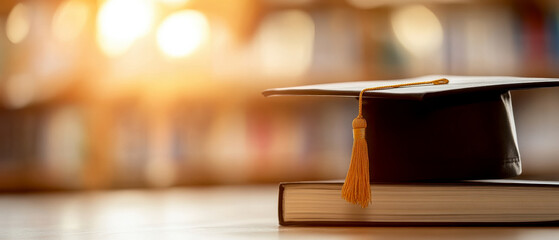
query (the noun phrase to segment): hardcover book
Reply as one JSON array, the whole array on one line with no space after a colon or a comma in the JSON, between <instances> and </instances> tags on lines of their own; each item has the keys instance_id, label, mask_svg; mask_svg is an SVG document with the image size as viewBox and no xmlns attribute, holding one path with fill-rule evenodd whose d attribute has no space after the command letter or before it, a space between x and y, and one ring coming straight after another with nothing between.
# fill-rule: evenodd
<instances>
[{"instance_id":1,"label":"hardcover book","mask_svg":"<svg viewBox=\"0 0 559 240\"><path fill-rule=\"evenodd\" d=\"M346 202L341 196L342 181L299 182L281 183L279 194L279 221L281 225L465 225L499 225L554 224L559 223L559 182L530 181L516 180L479 180L439 183L371 183L371 204L366 208Z\"/></svg>"}]
</instances>

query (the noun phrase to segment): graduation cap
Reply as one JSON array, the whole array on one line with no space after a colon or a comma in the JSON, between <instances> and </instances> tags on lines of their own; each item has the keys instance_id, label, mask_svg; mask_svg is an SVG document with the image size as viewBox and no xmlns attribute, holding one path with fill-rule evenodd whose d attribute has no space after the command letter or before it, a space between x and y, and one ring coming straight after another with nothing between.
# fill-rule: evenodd
<instances>
[{"instance_id":1,"label":"graduation cap","mask_svg":"<svg viewBox=\"0 0 559 240\"><path fill-rule=\"evenodd\" d=\"M352 123L354 140L350 165L342 191L342 197L348 201L366 207L370 202L370 182L450 181L455 180L490 179L514 177L521 173L521 164L509 90L544 87L559 86L559 79L507 77L495 76L448 76L434 75L408 79L380 81L368 81L310 85L297 87L269 89L263 92L265 96L288 95L308 95L357 97L359 102L359 113Z\"/></svg>"}]
</instances>

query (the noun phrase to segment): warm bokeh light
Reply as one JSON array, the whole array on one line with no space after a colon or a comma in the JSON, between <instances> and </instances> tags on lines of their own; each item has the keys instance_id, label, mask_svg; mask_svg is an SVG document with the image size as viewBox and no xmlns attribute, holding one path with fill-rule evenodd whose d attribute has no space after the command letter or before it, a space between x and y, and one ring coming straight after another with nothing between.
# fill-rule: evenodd
<instances>
[{"instance_id":1,"label":"warm bokeh light","mask_svg":"<svg viewBox=\"0 0 559 240\"><path fill-rule=\"evenodd\" d=\"M11 11L8 16L6 22L6 33L8 38L11 42L15 44L20 42L28 35L30 27L30 21L29 10L27 6L23 3L18 3Z\"/></svg>"},{"instance_id":2,"label":"warm bokeh light","mask_svg":"<svg viewBox=\"0 0 559 240\"><path fill-rule=\"evenodd\" d=\"M42 153L43 160L46 168L56 182L65 182L72 187L79 187L80 182L76 180L83 163L84 155L83 149L85 142L84 143L85 132L83 119L79 109L71 106L65 106L52 109L49 113L49 120L45 122L47 128L40 134L41 144L45 147Z\"/></svg>"},{"instance_id":3,"label":"warm bokeh light","mask_svg":"<svg viewBox=\"0 0 559 240\"><path fill-rule=\"evenodd\" d=\"M209 32L209 25L205 16L200 12L192 10L185 10L173 14L166 18L159 27L157 33L157 42L160 49L167 55L173 57L179 57L187 55L191 53L207 39Z\"/></svg>"},{"instance_id":4,"label":"warm bokeh light","mask_svg":"<svg viewBox=\"0 0 559 240\"><path fill-rule=\"evenodd\" d=\"M433 12L424 6L420 5L410 5L397 10L391 15L391 21L393 30L399 42L409 51L413 54L419 56L434 52L441 47L443 39L443 31L442 26L439 20Z\"/></svg>"},{"instance_id":5,"label":"warm bokeh light","mask_svg":"<svg viewBox=\"0 0 559 240\"><path fill-rule=\"evenodd\" d=\"M70 41L76 38L83 30L89 16L90 12L89 5L83 0L69 0L62 3L57 9L53 17L52 26L52 32L55 37L59 40L65 42Z\"/></svg>"},{"instance_id":6,"label":"warm bokeh light","mask_svg":"<svg viewBox=\"0 0 559 240\"><path fill-rule=\"evenodd\" d=\"M189 0L158 0L162 3L172 7L178 7L183 6L189 2L191 1Z\"/></svg>"},{"instance_id":7,"label":"warm bokeh light","mask_svg":"<svg viewBox=\"0 0 559 240\"><path fill-rule=\"evenodd\" d=\"M154 11L155 7L152 1L148 0L108 0L100 7L97 19L97 40L102 50L109 56L116 56L121 54L128 50L135 40L143 36L149 32L154 21Z\"/></svg>"},{"instance_id":8,"label":"warm bokeh light","mask_svg":"<svg viewBox=\"0 0 559 240\"><path fill-rule=\"evenodd\" d=\"M353 119L356 109L354 99L324 98L263 98L263 89L325 83L405 78L432 74L465 75L559 77L559 8L545 1L399 0L344 0L340 1L294 0L3 0L0 14L0 82L0 192L5 191L163 187L228 183L263 183L344 178L348 165L344 160L351 151L351 132L334 126L344 126ZM515 116L518 120L519 146L527 147L522 152L539 167L526 162L526 173L544 170L558 177L559 161L552 162L559 151L552 143L559 142L559 131L550 130L559 118L559 87L546 97L531 91L522 91L525 98L539 96L538 101L524 108L545 107L521 113L522 100L515 96Z\"/></svg>"},{"instance_id":9,"label":"warm bokeh light","mask_svg":"<svg viewBox=\"0 0 559 240\"><path fill-rule=\"evenodd\" d=\"M260 48L260 54L263 73L268 77L289 78L299 77L306 72L312 61L312 54L315 32L315 26L313 20L308 13L298 10L289 10L271 14L264 19L257 37Z\"/></svg>"},{"instance_id":10,"label":"warm bokeh light","mask_svg":"<svg viewBox=\"0 0 559 240\"><path fill-rule=\"evenodd\" d=\"M384 6L390 6L399 4L420 2L422 1L408 0L402 0L398 1L388 0L347 0L348 3L353 6L357 8L366 9L372 9ZM437 3L435 2L444 3L461 3L468 2L468 0L430 0L426 2L433 3Z\"/></svg>"},{"instance_id":11,"label":"warm bokeh light","mask_svg":"<svg viewBox=\"0 0 559 240\"><path fill-rule=\"evenodd\" d=\"M29 104L34 100L35 94L35 83L30 75L26 74L19 74L11 77L7 79L4 91L4 101L8 107L17 109L25 106Z\"/></svg>"}]
</instances>

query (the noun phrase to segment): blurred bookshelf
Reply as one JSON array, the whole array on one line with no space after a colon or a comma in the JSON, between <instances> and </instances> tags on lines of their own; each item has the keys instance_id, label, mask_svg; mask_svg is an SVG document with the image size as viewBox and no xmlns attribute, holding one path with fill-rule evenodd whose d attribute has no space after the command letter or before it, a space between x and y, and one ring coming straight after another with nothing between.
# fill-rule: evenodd
<instances>
[{"instance_id":1,"label":"blurred bookshelf","mask_svg":"<svg viewBox=\"0 0 559 240\"><path fill-rule=\"evenodd\" d=\"M373 1L361 0L333 1L245 0L232 2L221 0L110 0L22 1L11 0L0 3L0 127L0 191L158 187L190 185L264 183L283 181L343 178L347 169L352 137L348 129L357 109L353 99L295 97L291 98L264 98L259 93L266 88L318 83L400 78L429 74L533 76L538 77L559 77L559 3L552 1L470 1L450 0L428 1ZM558 178L559 134L556 124L559 120L559 91L554 89L514 92L514 103L525 177Z\"/></svg>"}]
</instances>

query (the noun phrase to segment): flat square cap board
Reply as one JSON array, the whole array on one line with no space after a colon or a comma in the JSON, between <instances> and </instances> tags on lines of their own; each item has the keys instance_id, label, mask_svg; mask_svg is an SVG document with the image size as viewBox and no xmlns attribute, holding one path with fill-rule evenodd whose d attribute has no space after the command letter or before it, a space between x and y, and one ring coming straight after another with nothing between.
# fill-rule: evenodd
<instances>
[{"instance_id":1,"label":"flat square cap board","mask_svg":"<svg viewBox=\"0 0 559 240\"><path fill-rule=\"evenodd\" d=\"M392 88L367 92L363 93L365 97L373 97L391 99L398 99L421 100L436 97L456 94L488 92L501 92L518 89L559 86L559 79L545 78L533 78L502 76L459 76L437 75L430 75L413 78L392 80L383 80L335 83L268 89L263 92L263 96L290 95L317 95L330 96L357 97L362 89L366 88L434 80L436 79L445 78L449 80L449 84L433 85L424 85L396 88Z\"/></svg>"},{"instance_id":2,"label":"flat square cap board","mask_svg":"<svg viewBox=\"0 0 559 240\"><path fill-rule=\"evenodd\" d=\"M426 84L369 91L363 92L362 105L362 113L367 125L363 135L366 140L369 173L367 182L395 182L440 181L505 178L517 176L522 172L510 94L509 90L559 86L559 79L488 76L455 76L433 75L407 79L376 81L349 82L269 89L262 93L266 96L293 95L305 95L357 97L363 89L368 88L428 81L439 79L447 79L448 83L438 85ZM356 144L355 139L351 163L354 159ZM346 126L350 132L350 123ZM356 133L354 124L354 140Z\"/></svg>"}]
</instances>

